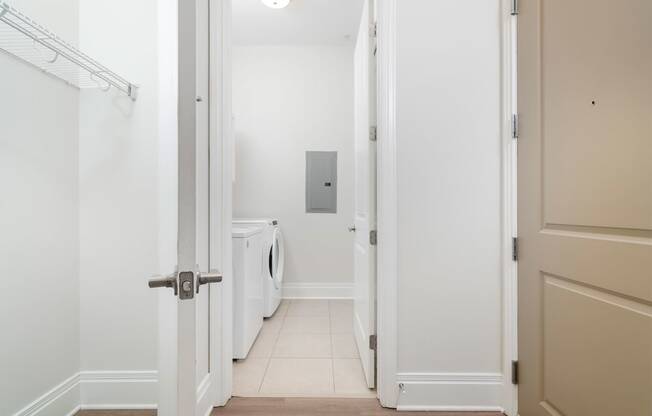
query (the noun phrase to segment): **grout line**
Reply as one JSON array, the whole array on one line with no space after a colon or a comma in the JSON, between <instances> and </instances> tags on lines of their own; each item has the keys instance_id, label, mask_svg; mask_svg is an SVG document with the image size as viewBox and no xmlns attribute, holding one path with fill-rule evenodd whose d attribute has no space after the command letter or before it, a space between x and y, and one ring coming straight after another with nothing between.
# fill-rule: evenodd
<instances>
[{"instance_id":1,"label":"grout line","mask_svg":"<svg viewBox=\"0 0 652 416\"><path fill-rule=\"evenodd\" d=\"M335 375L334 360L335 359L331 358L332 380L332 382L333 394L337 393L336 392Z\"/></svg>"},{"instance_id":2,"label":"grout line","mask_svg":"<svg viewBox=\"0 0 652 416\"><path fill-rule=\"evenodd\" d=\"M331 346L331 367L332 383L333 395L336 391L335 378L334 353L333 342L333 330L332 325L331 306L331 302L329 299L328 303L328 308L329 330L329 335Z\"/></svg>"},{"instance_id":3,"label":"grout line","mask_svg":"<svg viewBox=\"0 0 652 416\"><path fill-rule=\"evenodd\" d=\"M261 389L267 375L268 370L271 363L271 355L267 360L264 373L259 384L259 386L257 390L257 393L261 393Z\"/></svg>"},{"instance_id":4,"label":"grout line","mask_svg":"<svg viewBox=\"0 0 652 416\"><path fill-rule=\"evenodd\" d=\"M271 350L263 376L261 380L257 391L260 393L269 369L274 353L274 351L280 337L285 321L289 307L289 304L288 307L284 309L284 313L282 317L278 317L281 319L281 324L277 334L272 346ZM281 311L277 311L277 313Z\"/></svg>"},{"instance_id":5,"label":"grout line","mask_svg":"<svg viewBox=\"0 0 652 416\"><path fill-rule=\"evenodd\" d=\"M329 300L327 304L328 306L328 310L329 328L329 334L332 334L332 329L333 331L332 324L331 305L331 301ZM331 338L332 340L332 337Z\"/></svg>"}]
</instances>

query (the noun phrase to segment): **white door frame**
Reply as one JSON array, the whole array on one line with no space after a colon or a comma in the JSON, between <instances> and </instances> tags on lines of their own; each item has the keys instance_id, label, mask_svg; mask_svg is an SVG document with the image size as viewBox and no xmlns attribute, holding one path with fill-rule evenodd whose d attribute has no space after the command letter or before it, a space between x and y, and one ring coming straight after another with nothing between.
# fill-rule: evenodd
<instances>
[{"instance_id":1,"label":"white door frame","mask_svg":"<svg viewBox=\"0 0 652 416\"><path fill-rule=\"evenodd\" d=\"M223 282L219 287L218 298L211 301L212 311L211 316L215 318L211 322L211 371L221 375L214 395L216 399L215 406L224 406L231 397L233 372L233 306L232 237L232 208L233 142L232 128L230 44L231 18L231 0L212 0L210 8L210 94L209 98L211 111L210 116L211 202L210 225L211 261L219 261L222 265ZM226 260L214 258L223 254Z\"/></svg>"},{"instance_id":2,"label":"white door frame","mask_svg":"<svg viewBox=\"0 0 652 416\"><path fill-rule=\"evenodd\" d=\"M383 406L396 408L398 396L398 387L396 382L397 366L397 271L397 250L396 239L390 236L397 236L397 201L395 105L396 77L395 33L396 0L376 0L376 12L379 23L378 38L378 87L377 91L378 141L377 169L378 173L378 219L379 236L384 235L386 239L379 237L377 268L378 266L377 313L378 351L377 396ZM221 22L221 30L211 25L211 32L218 32L212 38L221 37L221 43L211 50L216 54L210 58L214 68L210 75L217 77L217 82L211 84L211 101L222 103L220 114L213 114L221 119L221 131L216 126L214 131L222 134L224 154L224 165L223 178L225 186L223 220L226 225L223 238L228 248L225 252L231 253L231 242L232 198L231 191L233 142L231 97L231 53L230 44L231 22L231 0L220 0L221 14L213 17L210 22ZM231 396L232 384L232 351L228 348L228 356L215 355L224 363L224 370L221 394L216 406L223 406ZM229 300L229 309L223 311L224 325L222 329L223 339L232 339L232 308ZM223 292L232 295L231 270L224 270ZM227 351L226 347L221 350L222 355ZM211 123L213 128L220 123Z\"/></svg>"},{"instance_id":3,"label":"white door frame","mask_svg":"<svg viewBox=\"0 0 652 416\"><path fill-rule=\"evenodd\" d=\"M159 70L158 91L159 177L159 237L159 273L166 275L173 273L177 265L177 220L178 216L177 197L178 192L177 179L178 156L177 139L177 87L178 37L177 33L178 23L176 0L164 0L158 6L158 64ZM164 375L177 373L177 351L176 338L169 336L176 332L177 319L176 308L176 297L161 290L158 296L158 344L169 346L165 352L159 346L158 367L158 378L159 390L164 389L170 391L176 388L176 377L170 378ZM162 398L159 394L158 407L160 415L165 416L160 409L177 409L176 397L167 396ZM161 322L167 322L170 327L168 332L161 328Z\"/></svg>"},{"instance_id":4,"label":"white door frame","mask_svg":"<svg viewBox=\"0 0 652 416\"><path fill-rule=\"evenodd\" d=\"M397 250L396 239L390 236L397 236L397 201L395 105L396 77L395 33L396 0L376 0L378 23L378 97L377 101L378 121L378 225L379 229L378 260L377 318L378 344L377 396L384 407L396 407L398 396L398 386L396 382L397 366ZM223 201L224 241L228 248L225 252L231 253L231 239L232 201L231 188L233 172L232 161L233 147L231 95L231 55L230 44L231 22L231 0L219 0L221 7L219 14L212 15L211 34L213 39L222 38L213 48L211 76L216 77L216 82L211 81L211 101L222 105L221 110L215 110L213 116L218 117L211 127L211 134L222 134L224 166L223 179L225 188ZM232 384L232 350L226 346L215 353L224 366L223 382L216 407L224 405L231 396ZM223 306L230 305L222 314L224 323L222 329L223 340L232 339L232 317L231 300L224 299ZM223 270L224 280L222 284L224 296L232 296L232 270ZM221 22L221 28L215 28L214 22Z\"/></svg>"},{"instance_id":5,"label":"white door frame","mask_svg":"<svg viewBox=\"0 0 652 416\"><path fill-rule=\"evenodd\" d=\"M513 136L513 116L518 114L517 105L517 61L516 57L517 47L516 40L517 16L512 14L512 0L501 0L502 56L502 121L503 155L502 170L503 190L503 256L502 260L503 280L503 367L503 396L502 400L504 411L508 416L518 416L518 387L511 382L512 361L518 361L518 338L517 334L518 320L518 289L517 282L518 264L513 258L513 242L512 238L518 236L517 223L517 141Z\"/></svg>"},{"instance_id":6,"label":"white door frame","mask_svg":"<svg viewBox=\"0 0 652 416\"><path fill-rule=\"evenodd\" d=\"M377 63L377 106L378 128L377 161L378 179L377 198L378 243L377 278L377 325L378 343L377 396L384 407L396 408L399 402L400 387L397 381L398 365L398 199L396 105L397 78L396 33L396 0L376 0L376 11L378 23L377 40L378 44ZM501 0L502 17L501 26L503 34L502 63L503 102L502 107L504 148L503 175L503 297L503 341L504 407L508 415L517 416L517 388L510 383L511 361L517 359L517 309L516 264L511 257L512 237L516 235L516 143L511 134L511 120L516 111L516 17L510 15L511 0ZM224 226L221 235L225 255L231 252L232 197L231 193L233 145L231 97L231 58L230 43L231 21L231 0L213 1L221 6L211 9L211 38L217 40L213 48L211 78L211 102L217 103L212 113L211 136L215 135L215 144L222 138L220 158L223 162L222 183L222 219ZM232 351L230 343L232 339L232 270L223 270L224 280L222 284L221 313L218 326L223 344L219 347L214 343L216 362L221 363L222 378L216 406L224 405L232 395ZM220 27L215 27L215 22L221 22Z\"/></svg>"}]
</instances>

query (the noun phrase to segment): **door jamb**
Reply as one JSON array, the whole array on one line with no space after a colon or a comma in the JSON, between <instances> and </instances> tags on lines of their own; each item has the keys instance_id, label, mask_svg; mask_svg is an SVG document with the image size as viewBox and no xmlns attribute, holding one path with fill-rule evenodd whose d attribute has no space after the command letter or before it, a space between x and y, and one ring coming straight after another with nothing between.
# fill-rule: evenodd
<instances>
[{"instance_id":1,"label":"door jamb","mask_svg":"<svg viewBox=\"0 0 652 416\"><path fill-rule=\"evenodd\" d=\"M503 160L502 164L503 190L503 239L502 243L503 297L503 332L502 336L503 350L502 372L503 376L503 395L502 402L505 413L510 416L518 416L518 386L511 383L512 362L518 360L518 262L513 259L513 238L518 236L517 223L517 159L518 139L513 137L513 116L517 114L517 15L512 15L512 6L513 0L502 0L500 5L502 38L501 42L502 114L502 124Z\"/></svg>"},{"instance_id":2,"label":"door jamb","mask_svg":"<svg viewBox=\"0 0 652 416\"><path fill-rule=\"evenodd\" d=\"M159 168L159 216L160 222L158 240L159 274L168 275L176 270L177 264L178 173L177 122L177 88L178 36L177 5L176 0L166 0L160 2L158 9L158 54L159 76L157 93L159 102L158 114L159 146L158 162ZM177 331L177 319L176 298L167 291L158 291L158 414L165 416L164 409L177 410L177 396L162 395L161 391L172 391L176 389L176 380L178 350L175 337L169 336Z\"/></svg>"},{"instance_id":3,"label":"door jamb","mask_svg":"<svg viewBox=\"0 0 652 416\"><path fill-rule=\"evenodd\" d=\"M211 1L209 26L210 40L210 63L209 82L210 122L210 207L219 207L210 211L210 220L211 262L221 260L223 280L221 284L214 288L216 293L211 295L211 316L216 318L211 321L211 371L220 375L216 386L214 407L224 406L232 396L233 368L232 360L233 320L233 309L232 236L232 178L233 150L231 88L231 51L230 47L231 25L231 0ZM220 253L225 257L219 260Z\"/></svg>"}]
</instances>

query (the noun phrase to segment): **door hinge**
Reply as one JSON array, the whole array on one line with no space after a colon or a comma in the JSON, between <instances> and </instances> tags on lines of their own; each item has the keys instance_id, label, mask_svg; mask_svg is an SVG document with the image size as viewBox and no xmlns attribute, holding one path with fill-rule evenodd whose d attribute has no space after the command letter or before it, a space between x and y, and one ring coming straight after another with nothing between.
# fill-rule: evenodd
<instances>
[{"instance_id":1,"label":"door hinge","mask_svg":"<svg viewBox=\"0 0 652 416\"><path fill-rule=\"evenodd\" d=\"M516 16L519 14L518 1L519 0L512 0L511 3L511 9L510 13L512 16Z\"/></svg>"},{"instance_id":2,"label":"door hinge","mask_svg":"<svg viewBox=\"0 0 652 416\"><path fill-rule=\"evenodd\" d=\"M519 384L519 362L517 361L512 361L511 378L512 384L517 385Z\"/></svg>"},{"instance_id":3,"label":"door hinge","mask_svg":"<svg viewBox=\"0 0 652 416\"><path fill-rule=\"evenodd\" d=\"M375 126L371 126L370 128L369 137L370 141L375 142L377 141L377 127Z\"/></svg>"},{"instance_id":4,"label":"door hinge","mask_svg":"<svg viewBox=\"0 0 652 416\"><path fill-rule=\"evenodd\" d=\"M372 40L371 45L372 49L373 49L372 53L374 57L376 56L377 52L377 22L375 22L369 25L369 35Z\"/></svg>"},{"instance_id":5,"label":"door hinge","mask_svg":"<svg viewBox=\"0 0 652 416\"><path fill-rule=\"evenodd\" d=\"M518 237L513 237L512 240L512 257L513 261L518 261L519 259L519 250Z\"/></svg>"},{"instance_id":6,"label":"door hinge","mask_svg":"<svg viewBox=\"0 0 652 416\"><path fill-rule=\"evenodd\" d=\"M519 121L518 114L514 114L512 115L511 128L512 138L514 139L518 139L519 135Z\"/></svg>"},{"instance_id":7,"label":"door hinge","mask_svg":"<svg viewBox=\"0 0 652 416\"><path fill-rule=\"evenodd\" d=\"M374 246L377 245L377 232L376 230L372 230L371 232L370 230L370 245Z\"/></svg>"},{"instance_id":8,"label":"door hinge","mask_svg":"<svg viewBox=\"0 0 652 416\"><path fill-rule=\"evenodd\" d=\"M374 334L369 336L369 349L375 351L377 350L377 335Z\"/></svg>"}]
</instances>

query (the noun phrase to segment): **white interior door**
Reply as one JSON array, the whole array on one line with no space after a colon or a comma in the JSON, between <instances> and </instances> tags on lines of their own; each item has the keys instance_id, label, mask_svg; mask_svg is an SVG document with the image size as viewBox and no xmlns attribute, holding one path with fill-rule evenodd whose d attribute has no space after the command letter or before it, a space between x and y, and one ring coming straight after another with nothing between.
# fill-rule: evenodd
<instances>
[{"instance_id":1,"label":"white interior door","mask_svg":"<svg viewBox=\"0 0 652 416\"><path fill-rule=\"evenodd\" d=\"M370 388L375 387L375 353L374 342L376 331L376 255L375 242L372 243L372 232L375 233L376 221L376 150L375 141L370 139L375 135L375 100L375 37L372 30L374 18L373 17L373 0L365 0L360 27L354 54L355 66L355 210L354 218L356 235L354 246L354 265L355 285L354 308L354 333L367 383Z\"/></svg>"},{"instance_id":2,"label":"white interior door","mask_svg":"<svg viewBox=\"0 0 652 416\"><path fill-rule=\"evenodd\" d=\"M215 334L216 321L210 318L215 315L219 289L211 290L209 284L221 281L221 274L210 267L222 259L211 246L211 221L221 220L211 216L211 142L216 139L210 135L210 98L210 0L184 0L178 2L171 14L177 18L168 20L173 27L176 19L178 35L170 46L178 45L176 56L171 60L177 70L170 78L178 87L169 91L177 105L171 105L167 115L176 119L176 145L176 175L169 173L169 165L161 166L162 174L169 181L176 179L176 215L177 219L176 240L176 272L149 282L152 287L169 287L175 291L162 291L159 297L159 393L158 414L164 416L183 415L206 416L218 402L221 378L215 376L221 371L214 371L218 367L211 358L219 350L214 344L221 334ZM174 194L168 183L162 183L162 194ZM174 251L162 249L160 255L174 257ZM163 209L160 220L173 218ZM163 195L161 205L172 202ZM161 96L161 105L165 104L166 96ZM169 247L170 237L162 245ZM162 147L171 144L162 140ZM166 265L166 258L160 262Z\"/></svg>"}]
</instances>

